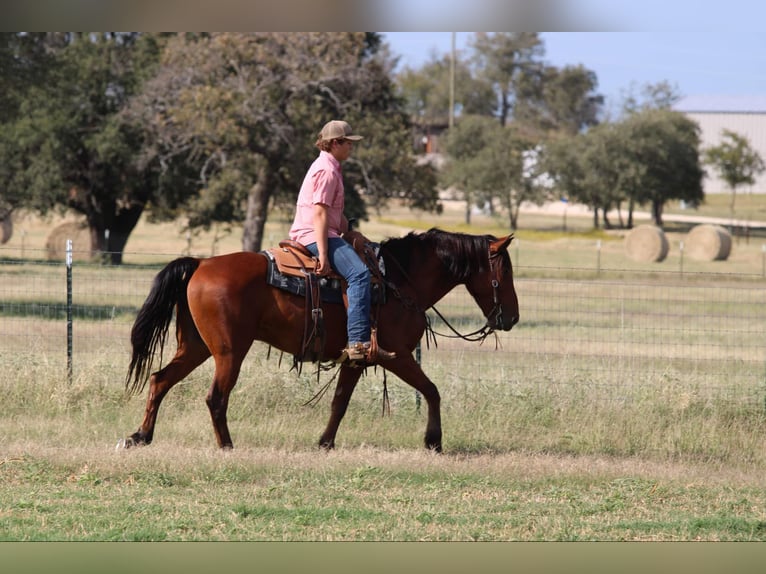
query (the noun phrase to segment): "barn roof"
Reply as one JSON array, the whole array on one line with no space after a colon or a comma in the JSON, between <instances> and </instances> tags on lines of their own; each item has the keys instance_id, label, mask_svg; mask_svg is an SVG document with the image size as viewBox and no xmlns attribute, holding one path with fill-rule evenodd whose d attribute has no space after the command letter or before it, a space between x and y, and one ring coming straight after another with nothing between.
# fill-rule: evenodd
<instances>
[{"instance_id":1,"label":"barn roof","mask_svg":"<svg viewBox=\"0 0 766 574\"><path fill-rule=\"evenodd\" d=\"M759 95L705 95L687 96L678 101L673 107L675 110L688 113L698 112L699 113L766 113L766 94Z\"/></svg>"}]
</instances>

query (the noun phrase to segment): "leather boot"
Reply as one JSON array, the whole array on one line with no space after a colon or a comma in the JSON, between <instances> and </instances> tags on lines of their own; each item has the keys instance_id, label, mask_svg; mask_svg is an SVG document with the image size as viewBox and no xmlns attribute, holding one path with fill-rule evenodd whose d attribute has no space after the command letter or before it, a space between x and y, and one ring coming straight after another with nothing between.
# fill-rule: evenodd
<instances>
[{"instance_id":1,"label":"leather boot","mask_svg":"<svg viewBox=\"0 0 766 574\"><path fill-rule=\"evenodd\" d=\"M371 364L377 362L389 360L396 358L396 353L387 351L376 345L372 345L371 342L361 343L363 342L349 343L349 347L343 351L350 362L362 362Z\"/></svg>"}]
</instances>

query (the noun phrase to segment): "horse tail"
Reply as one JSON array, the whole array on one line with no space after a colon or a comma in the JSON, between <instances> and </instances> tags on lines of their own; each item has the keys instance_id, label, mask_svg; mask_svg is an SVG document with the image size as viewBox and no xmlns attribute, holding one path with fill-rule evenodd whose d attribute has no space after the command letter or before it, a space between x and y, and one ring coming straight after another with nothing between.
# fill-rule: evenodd
<instances>
[{"instance_id":1,"label":"horse tail","mask_svg":"<svg viewBox=\"0 0 766 574\"><path fill-rule=\"evenodd\" d=\"M168 330L177 305L182 303L186 305L186 288L191 277L198 267L201 260L190 257L182 257L171 262L156 275L149 294L139 311L131 331L132 356L125 384L129 394L134 394L142 391L150 375L155 353L159 348L160 363Z\"/></svg>"}]
</instances>

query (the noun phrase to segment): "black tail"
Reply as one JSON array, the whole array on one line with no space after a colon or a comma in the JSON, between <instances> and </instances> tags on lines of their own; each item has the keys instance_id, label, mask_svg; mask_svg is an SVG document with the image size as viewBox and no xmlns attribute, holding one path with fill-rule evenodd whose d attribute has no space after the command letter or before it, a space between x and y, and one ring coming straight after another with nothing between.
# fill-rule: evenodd
<instances>
[{"instance_id":1,"label":"black tail","mask_svg":"<svg viewBox=\"0 0 766 574\"><path fill-rule=\"evenodd\" d=\"M200 260L192 257L182 257L171 262L156 275L149 294L137 316L131 332L132 356L126 380L126 388L131 395L142 391L150 375L154 356L158 348L161 362L166 336L177 304L186 302L186 288L192 275L199 265Z\"/></svg>"}]
</instances>

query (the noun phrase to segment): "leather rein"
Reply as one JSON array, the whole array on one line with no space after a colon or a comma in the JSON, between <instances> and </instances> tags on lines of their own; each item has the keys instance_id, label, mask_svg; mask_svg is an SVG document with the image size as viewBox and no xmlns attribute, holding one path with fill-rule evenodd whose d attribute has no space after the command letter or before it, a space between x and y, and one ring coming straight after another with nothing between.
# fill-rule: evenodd
<instances>
[{"instance_id":1,"label":"leather rein","mask_svg":"<svg viewBox=\"0 0 766 574\"><path fill-rule=\"evenodd\" d=\"M470 342L483 342L489 335L494 333L495 329L489 326L489 321L478 329L466 334L460 333L435 306L429 306L451 331L453 334L440 333L433 329L430 319L426 314L426 342L433 341L436 347L436 335L447 338L460 339ZM488 259L490 274L490 283L493 289L493 306L486 318L496 317L496 323L502 323L502 306L499 295L500 279L502 272L502 252L494 253L494 256L488 248ZM416 308L425 313L412 299L401 294L396 286L386 281L387 287L391 289L394 294L407 305ZM392 258L408 282L412 285L412 281L408 275L395 258Z\"/></svg>"}]
</instances>

